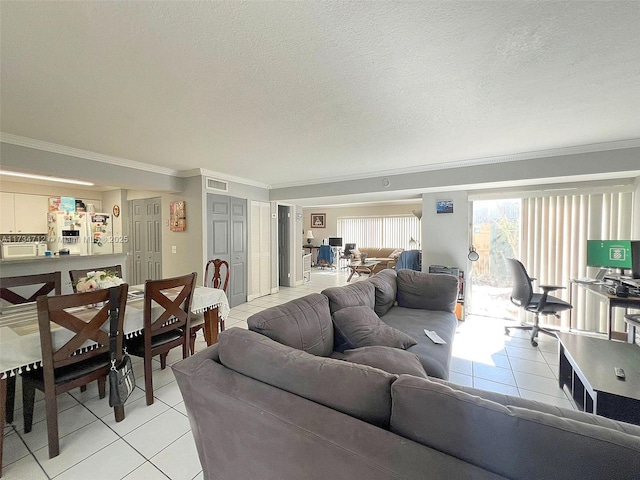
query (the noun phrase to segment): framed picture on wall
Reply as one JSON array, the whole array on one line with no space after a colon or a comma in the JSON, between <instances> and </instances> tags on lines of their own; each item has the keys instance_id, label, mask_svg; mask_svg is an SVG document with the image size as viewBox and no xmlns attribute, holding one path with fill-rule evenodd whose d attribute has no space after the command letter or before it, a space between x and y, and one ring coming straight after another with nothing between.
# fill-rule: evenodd
<instances>
[{"instance_id":1,"label":"framed picture on wall","mask_svg":"<svg viewBox=\"0 0 640 480\"><path fill-rule=\"evenodd\" d=\"M311 216L311 228L326 228L326 214L324 213L312 213Z\"/></svg>"},{"instance_id":2,"label":"framed picture on wall","mask_svg":"<svg viewBox=\"0 0 640 480\"><path fill-rule=\"evenodd\" d=\"M451 200L442 200L436 202L436 213L439 214L453 213L453 201Z\"/></svg>"},{"instance_id":3,"label":"framed picture on wall","mask_svg":"<svg viewBox=\"0 0 640 480\"><path fill-rule=\"evenodd\" d=\"M176 232L182 232L186 231L186 203L183 201L175 201L170 203L170 230Z\"/></svg>"}]
</instances>

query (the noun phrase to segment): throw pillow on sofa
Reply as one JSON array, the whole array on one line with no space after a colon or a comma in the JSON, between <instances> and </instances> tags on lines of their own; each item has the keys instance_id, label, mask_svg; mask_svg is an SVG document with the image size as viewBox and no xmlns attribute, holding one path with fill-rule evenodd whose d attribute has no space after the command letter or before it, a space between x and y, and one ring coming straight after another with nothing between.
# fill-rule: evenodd
<instances>
[{"instance_id":1,"label":"throw pillow on sofa","mask_svg":"<svg viewBox=\"0 0 640 480\"><path fill-rule=\"evenodd\" d=\"M334 352L330 357L362 365L367 365L394 374L406 374L424 378L428 378L427 374L418 357L413 353L401 349L384 346L368 346L345 351L344 353Z\"/></svg>"},{"instance_id":2,"label":"throw pillow on sofa","mask_svg":"<svg viewBox=\"0 0 640 480\"><path fill-rule=\"evenodd\" d=\"M384 316L393 307L396 300L397 290L397 274L395 270L391 269L386 269L365 281L374 284L375 290L375 303L374 312L380 317Z\"/></svg>"},{"instance_id":3,"label":"throw pillow on sofa","mask_svg":"<svg viewBox=\"0 0 640 480\"><path fill-rule=\"evenodd\" d=\"M366 306L345 307L333 314L334 334L334 350L340 352L361 347L378 345L405 349L417 344L412 337L382 322L373 310Z\"/></svg>"},{"instance_id":4,"label":"throw pillow on sofa","mask_svg":"<svg viewBox=\"0 0 640 480\"><path fill-rule=\"evenodd\" d=\"M329 356L333 350L334 341L333 328L328 300L326 296L316 293L288 302L284 304L266 309L249 317L247 321L249 329L266 336L282 344L320 356Z\"/></svg>"}]
</instances>

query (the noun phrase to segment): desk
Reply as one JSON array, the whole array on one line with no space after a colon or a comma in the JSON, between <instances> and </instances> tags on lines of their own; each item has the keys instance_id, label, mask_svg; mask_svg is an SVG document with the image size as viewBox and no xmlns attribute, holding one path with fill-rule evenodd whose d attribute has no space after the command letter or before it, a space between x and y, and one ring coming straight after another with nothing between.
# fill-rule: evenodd
<instances>
[{"instance_id":1,"label":"desk","mask_svg":"<svg viewBox=\"0 0 640 480\"><path fill-rule=\"evenodd\" d=\"M580 282L575 280L570 280L569 303L573 304L573 286L576 285L597 296L608 303L608 312L607 331L608 339L626 340L627 336L626 332L619 332L613 331L613 308L619 308L630 309L628 308L640 309L640 297L619 297L608 292L608 286L600 284ZM571 318L571 310L570 313L570 330L572 327Z\"/></svg>"}]
</instances>

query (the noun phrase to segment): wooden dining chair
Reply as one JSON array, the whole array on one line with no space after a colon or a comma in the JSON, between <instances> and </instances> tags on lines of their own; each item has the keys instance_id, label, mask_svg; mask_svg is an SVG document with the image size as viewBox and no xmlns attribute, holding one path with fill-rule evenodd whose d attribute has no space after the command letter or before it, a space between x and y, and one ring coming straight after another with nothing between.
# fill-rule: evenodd
<instances>
[{"instance_id":1,"label":"wooden dining chair","mask_svg":"<svg viewBox=\"0 0 640 480\"><path fill-rule=\"evenodd\" d=\"M115 272L119 278L122 278L122 265L113 265L115 266L100 267L88 269L73 270L69 270L69 274L72 286L74 292L77 292L76 286L80 279L86 276L88 272L94 271L98 271Z\"/></svg>"},{"instance_id":2,"label":"wooden dining chair","mask_svg":"<svg viewBox=\"0 0 640 480\"><path fill-rule=\"evenodd\" d=\"M229 265L227 261L219 259L212 259L207 262L205 270L205 277L203 282L203 286L208 287L222 289L226 295L230 277ZM199 313L192 316L192 325L190 331L189 345L191 354L195 353L195 343L197 332L204 327L204 313ZM223 319L219 319L220 331L224 331L225 327ZM224 282L222 280L224 274Z\"/></svg>"},{"instance_id":3,"label":"wooden dining chair","mask_svg":"<svg viewBox=\"0 0 640 480\"><path fill-rule=\"evenodd\" d=\"M102 289L89 292L50 297L42 296L37 298L38 318L42 356L42 367L20 373L23 380L23 409L25 434L32 430L35 389L44 391L46 411L49 451L49 459L59 455L57 400L58 395L97 380L100 399L106 397L106 380L111 366L109 347L109 328L111 303L110 298L110 289ZM123 342L123 330L128 288L126 284L115 287L118 305L113 306L118 312L117 362L120 362ZM120 421L124 415L124 407L114 407L115 421ZM101 307L83 308L78 307L92 306L103 302ZM94 343L90 347L86 347L88 342Z\"/></svg>"},{"instance_id":4,"label":"wooden dining chair","mask_svg":"<svg viewBox=\"0 0 640 480\"><path fill-rule=\"evenodd\" d=\"M0 278L0 298L13 305L35 302L38 296L44 295L48 295L53 292L56 296L61 294L61 271L48 273L9 277ZM19 293L13 290L19 287L37 286L41 285L35 292L29 293Z\"/></svg>"},{"instance_id":5,"label":"wooden dining chair","mask_svg":"<svg viewBox=\"0 0 640 480\"><path fill-rule=\"evenodd\" d=\"M181 346L183 350L183 358L188 357L188 336L190 324L190 311L193 291L197 276L196 272L187 275L166 279L154 280L147 280L145 284L144 307L144 321L143 334L127 340L126 344L128 353L144 359L145 392L147 405L153 404L152 357L160 355L161 369L165 369L167 355L171 349Z\"/></svg>"},{"instance_id":6,"label":"wooden dining chair","mask_svg":"<svg viewBox=\"0 0 640 480\"><path fill-rule=\"evenodd\" d=\"M17 305L35 302L38 296L51 294L60 295L62 287L61 274L60 270L48 273L9 277L0 278L0 298L11 305ZM6 397L4 404L4 413L3 418L0 422L1 432L4 427L4 421L12 423L14 415L15 392L16 382L16 376L12 375L6 379L3 392ZM30 293L25 293L28 289Z\"/></svg>"}]
</instances>

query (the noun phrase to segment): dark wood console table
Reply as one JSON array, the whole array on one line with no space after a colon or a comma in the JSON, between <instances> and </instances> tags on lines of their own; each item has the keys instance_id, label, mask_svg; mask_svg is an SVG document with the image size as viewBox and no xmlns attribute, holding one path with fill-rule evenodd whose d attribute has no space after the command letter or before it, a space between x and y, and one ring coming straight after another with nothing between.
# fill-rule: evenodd
<instances>
[{"instance_id":1,"label":"dark wood console table","mask_svg":"<svg viewBox=\"0 0 640 480\"><path fill-rule=\"evenodd\" d=\"M580 410L613 419L640 425L640 346L570 333L561 332L557 334L559 341L559 385L561 390L566 384L576 405ZM619 380L614 373L614 367L624 368L626 380Z\"/></svg>"}]
</instances>

